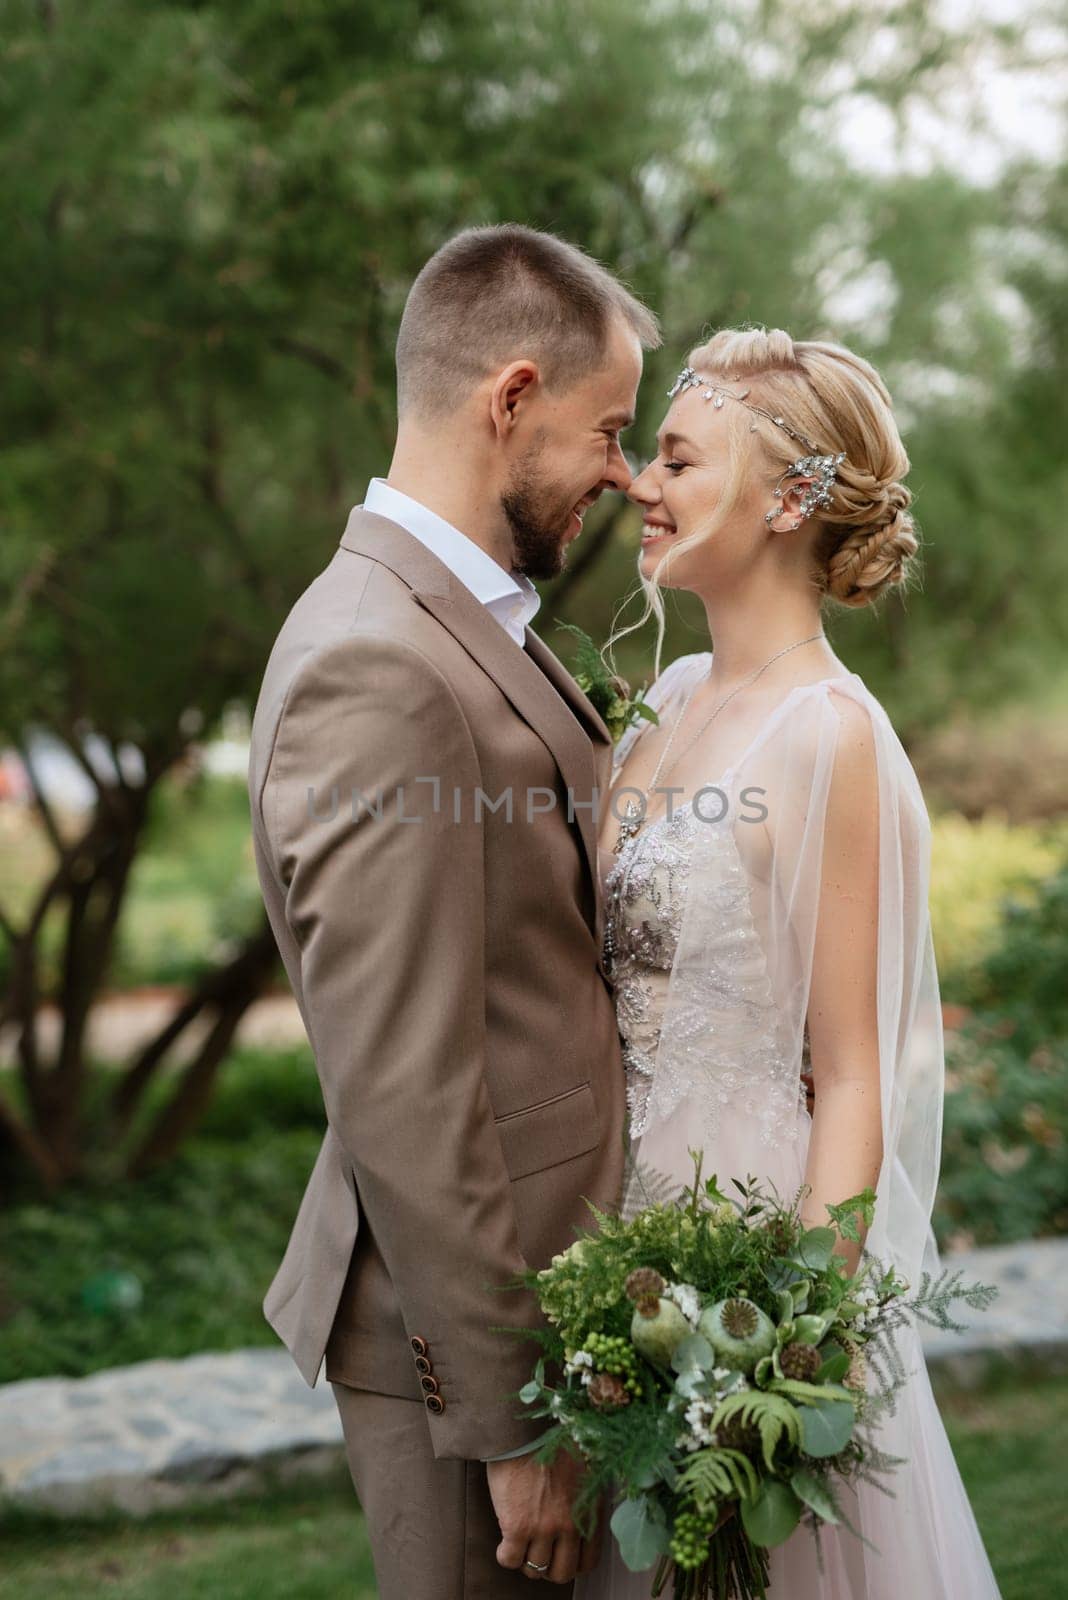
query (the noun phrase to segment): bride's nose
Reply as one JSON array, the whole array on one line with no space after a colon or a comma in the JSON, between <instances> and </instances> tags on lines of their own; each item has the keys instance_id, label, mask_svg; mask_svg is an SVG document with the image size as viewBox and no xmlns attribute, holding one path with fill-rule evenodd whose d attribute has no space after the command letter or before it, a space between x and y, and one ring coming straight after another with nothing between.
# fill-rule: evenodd
<instances>
[{"instance_id":1,"label":"bride's nose","mask_svg":"<svg viewBox=\"0 0 1068 1600\"><path fill-rule=\"evenodd\" d=\"M633 503L645 507L657 504L661 498L659 489L654 480L651 470L652 463L647 463L636 471L627 491L627 496Z\"/></svg>"}]
</instances>

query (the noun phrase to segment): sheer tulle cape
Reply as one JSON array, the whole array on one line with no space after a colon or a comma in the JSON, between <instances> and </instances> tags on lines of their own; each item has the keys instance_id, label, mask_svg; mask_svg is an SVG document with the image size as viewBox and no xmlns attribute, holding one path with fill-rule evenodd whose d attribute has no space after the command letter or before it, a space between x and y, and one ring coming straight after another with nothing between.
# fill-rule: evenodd
<instances>
[{"instance_id":1,"label":"sheer tulle cape","mask_svg":"<svg viewBox=\"0 0 1068 1600\"><path fill-rule=\"evenodd\" d=\"M869 1249L912 1283L939 1266L930 1221L938 1173L944 1071L940 1007L928 912L930 828L913 769L882 708L854 674L794 688L767 717L747 750L694 803L708 824L692 828L693 858L653 1071L633 1123L635 1169L623 1201L628 1215L647 1202L641 1172L654 1170L680 1188L693 1177L690 1147L704 1150L704 1170L721 1181L755 1176L792 1199L803 1182L810 1124L799 1089L821 893L828 800L843 731L859 714L867 719L876 761L879 848L877 992L883 1159ZM912 1377L879 1434L880 1448L908 1462L889 1479L894 1498L864 1484L845 1498L847 1516L868 1544L845 1531L826 1529L821 1539L822 1571L811 1535L803 1528L773 1554L773 1600L989 1600L998 1592L931 1393L918 1341L910 1337L901 1348ZM628 1574L612 1546L597 1573L577 1586L576 1600L635 1600L648 1594L649 1576ZM711 661L704 655L682 658L665 672L649 696L654 707L670 716ZM638 730L621 740L617 761L624 762Z\"/></svg>"},{"instance_id":2,"label":"sheer tulle cape","mask_svg":"<svg viewBox=\"0 0 1068 1600\"><path fill-rule=\"evenodd\" d=\"M691 1145L707 1144L726 1115L740 1153L755 1140L759 1151L775 1151L804 1138L807 1125L797 1098L820 899L827 804L848 702L870 719L878 774L879 852L878 1025L884 1156L870 1250L895 1265L910 1282L938 1264L929 1221L938 1174L943 1084L941 1016L928 913L930 830L918 780L884 712L855 674L794 688L766 719L747 750L695 802L707 825L696 827L686 905L662 1023L654 1077L636 1156L642 1164L674 1173L680 1151L671 1134L684 1131ZM668 713L710 664L708 655L684 657L663 674L650 697ZM747 904L748 916L740 919L725 904L732 882ZM618 753L624 761L633 732Z\"/></svg>"}]
</instances>

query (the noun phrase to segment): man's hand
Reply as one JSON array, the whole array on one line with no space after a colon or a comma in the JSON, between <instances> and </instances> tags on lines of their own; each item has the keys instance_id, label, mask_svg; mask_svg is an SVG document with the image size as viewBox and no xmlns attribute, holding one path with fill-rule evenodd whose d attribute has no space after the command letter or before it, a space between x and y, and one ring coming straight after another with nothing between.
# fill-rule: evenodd
<instances>
[{"instance_id":1,"label":"man's hand","mask_svg":"<svg viewBox=\"0 0 1068 1600\"><path fill-rule=\"evenodd\" d=\"M603 1520L599 1510L592 1538L584 1541L573 1521L571 1511L584 1468L581 1462L562 1450L549 1467L541 1466L529 1455L487 1464L489 1490L502 1535L495 1557L502 1567L521 1570L527 1578L565 1584L595 1568L600 1557Z\"/></svg>"}]
</instances>

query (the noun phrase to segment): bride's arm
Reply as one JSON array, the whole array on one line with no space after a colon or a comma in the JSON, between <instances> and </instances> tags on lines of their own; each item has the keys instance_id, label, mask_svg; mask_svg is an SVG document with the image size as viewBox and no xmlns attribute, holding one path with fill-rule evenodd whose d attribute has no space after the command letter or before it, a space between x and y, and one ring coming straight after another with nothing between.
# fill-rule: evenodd
<instances>
[{"instance_id":1,"label":"bride's arm","mask_svg":"<svg viewBox=\"0 0 1068 1600\"><path fill-rule=\"evenodd\" d=\"M878 777L873 734L867 711L846 696L836 696L836 705L842 724L827 804L808 1018L815 1105L805 1177L809 1192L802 1211L809 1225L827 1224L826 1204L841 1202L877 1182L882 1158L882 1132L877 1004L879 843ZM840 1249L852 1271L858 1261L860 1246L846 1242Z\"/></svg>"}]
</instances>

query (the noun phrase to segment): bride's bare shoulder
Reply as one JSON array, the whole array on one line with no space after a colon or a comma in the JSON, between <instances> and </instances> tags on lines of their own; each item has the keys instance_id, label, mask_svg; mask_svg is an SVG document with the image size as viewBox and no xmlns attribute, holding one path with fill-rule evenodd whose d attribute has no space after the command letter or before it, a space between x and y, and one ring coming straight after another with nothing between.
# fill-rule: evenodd
<instances>
[{"instance_id":1,"label":"bride's bare shoulder","mask_svg":"<svg viewBox=\"0 0 1068 1600\"><path fill-rule=\"evenodd\" d=\"M650 688L649 699L661 702L684 685L707 673L711 665L711 652L697 652L678 657L662 670Z\"/></svg>"}]
</instances>

